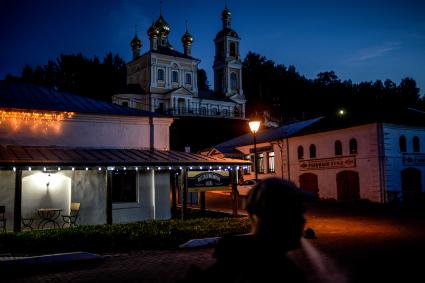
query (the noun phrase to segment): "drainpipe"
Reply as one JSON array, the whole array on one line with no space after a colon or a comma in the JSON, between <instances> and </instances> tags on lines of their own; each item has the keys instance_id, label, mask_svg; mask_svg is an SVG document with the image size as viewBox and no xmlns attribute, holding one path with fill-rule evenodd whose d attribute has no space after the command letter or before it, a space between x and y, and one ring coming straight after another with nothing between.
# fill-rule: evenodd
<instances>
[{"instance_id":1,"label":"drainpipe","mask_svg":"<svg viewBox=\"0 0 425 283\"><path fill-rule=\"evenodd\" d=\"M283 162L283 142L282 140L278 140L277 142L278 148L279 146L280 151L281 167L280 165L281 173L281 177L283 181L284 177Z\"/></svg>"},{"instance_id":2,"label":"drainpipe","mask_svg":"<svg viewBox=\"0 0 425 283\"><path fill-rule=\"evenodd\" d=\"M383 127L382 123L377 123L377 145L379 166L380 186L380 197L381 203L385 203L386 201L386 190L385 192L386 184L386 178L385 163L385 159L384 138Z\"/></svg>"},{"instance_id":3,"label":"drainpipe","mask_svg":"<svg viewBox=\"0 0 425 283\"><path fill-rule=\"evenodd\" d=\"M155 144L154 137L154 128L153 117L149 117L149 126L150 134L149 132L150 138L150 142L149 146L150 150L154 150L155 146L153 145Z\"/></svg>"},{"instance_id":4,"label":"drainpipe","mask_svg":"<svg viewBox=\"0 0 425 283\"><path fill-rule=\"evenodd\" d=\"M287 166L288 178L289 182L291 180L290 173L290 163L289 148L289 140L290 139L286 138L286 149L287 157L286 155L287 161Z\"/></svg>"}]
</instances>

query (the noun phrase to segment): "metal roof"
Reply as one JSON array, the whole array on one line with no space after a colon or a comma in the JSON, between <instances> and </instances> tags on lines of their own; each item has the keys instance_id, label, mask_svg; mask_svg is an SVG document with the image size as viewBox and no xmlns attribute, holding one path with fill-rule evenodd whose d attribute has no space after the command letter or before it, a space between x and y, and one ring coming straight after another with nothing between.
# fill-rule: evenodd
<instances>
[{"instance_id":1,"label":"metal roof","mask_svg":"<svg viewBox=\"0 0 425 283\"><path fill-rule=\"evenodd\" d=\"M296 122L276 128L261 130L257 133L256 138L256 143L268 142L286 138L299 132L303 129L323 119L323 117L320 117L300 122ZM243 135L222 143L213 147L222 150L226 148L253 144L253 137L252 133L248 133Z\"/></svg>"},{"instance_id":2,"label":"metal roof","mask_svg":"<svg viewBox=\"0 0 425 283\"><path fill-rule=\"evenodd\" d=\"M73 166L115 166L119 165L136 166L180 166L239 165L250 165L249 161L234 159L209 156L205 156L198 154L182 152L161 150L135 149L101 148L77 148L49 146L51 147L34 146L0 145L0 166L46 166L50 165Z\"/></svg>"},{"instance_id":3,"label":"metal roof","mask_svg":"<svg viewBox=\"0 0 425 283\"><path fill-rule=\"evenodd\" d=\"M116 104L84 97L69 93L60 92L54 89L35 85L29 83L19 82L0 81L0 108L6 108L32 110L60 111L93 114L115 115L126 116L161 116L153 113L132 108L124 107Z\"/></svg>"}]
</instances>

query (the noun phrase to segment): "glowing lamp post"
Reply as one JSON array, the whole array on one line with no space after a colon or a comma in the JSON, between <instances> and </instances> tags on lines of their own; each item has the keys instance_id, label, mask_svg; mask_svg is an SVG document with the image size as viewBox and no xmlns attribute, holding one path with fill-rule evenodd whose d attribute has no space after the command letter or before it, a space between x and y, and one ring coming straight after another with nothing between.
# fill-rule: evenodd
<instances>
[{"instance_id":1,"label":"glowing lamp post","mask_svg":"<svg viewBox=\"0 0 425 283\"><path fill-rule=\"evenodd\" d=\"M258 180L257 159L256 139L256 133L258 132L260 125L260 121L253 120L255 121L249 121L249 126L253 134L254 144L254 164L255 178L256 182Z\"/></svg>"}]
</instances>

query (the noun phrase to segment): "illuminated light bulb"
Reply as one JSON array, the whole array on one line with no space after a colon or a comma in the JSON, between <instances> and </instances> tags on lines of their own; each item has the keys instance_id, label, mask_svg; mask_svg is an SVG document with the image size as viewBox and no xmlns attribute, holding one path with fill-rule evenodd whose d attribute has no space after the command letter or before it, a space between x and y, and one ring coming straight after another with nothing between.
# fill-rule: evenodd
<instances>
[{"instance_id":1,"label":"illuminated light bulb","mask_svg":"<svg viewBox=\"0 0 425 283\"><path fill-rule=\"evenodd\" d=\"M191 170L192 170L192 166L188 168L190 169Z\"/></svg>"},{"instance_id":2,"label":"illuminated light bulb","mask_svg":"<svg viewBox=\"0 0 425 283\"><path fill-rule=\"evenodd\" d=\"M150 167L147 167L147 170L150 170Z\"/></svg>"},{"instance_id":3,"label":"illuminated light bulb","mask_svg":"<svg viewBox=\"0 0 425 283\"><path fill-rule=\"evenodd\" d=\"M136 165L135 170L138 171L138 167Z\"/></svg>"},{"instance_id":4,"label":"illuminated light bulb","mask_svg":"<svg viewBox=\"0 0 425 283\"><path fill-rule=\"evenodd\" d=\"M62 168L58 167L58 171L62 170L60 169Z\"/></svg>"},{"instance_id":5,"label":"illuminated light bulb","mask_svg":"<svg viewBox=\"0 0 425 283\"><path fill-rule=\"evenodd\" d=\"M99 167L98 170L101 171L101 167Z\"/></svg>"},{"instance_id":6,"label":"illuminated light bulb","mask_svg":"<svg viewBox=\"0 0 425 283\"><path fill-rule=\"evenodd\" d=\"M122 169L127 170L127 168L125 167Z\"/></svg>"},{"instance_id":7,"label":"illuminated light bulb","mask_svg":"<svg viewBox=\"0 0 425 283\"><path fill-rule=\"evenodd\" d=\"M158 167L158 170L161 170L161 167Z\"/></svg>"},{"instance_id":8,"label":"illuminated light bulb","mask_svg":"<svg viewBox=\"0 0 425 283\"><path fill-rule=\"evenodd\" d=\"M31 167L28 167L28 170L31 171L32 170Z\"/></svg>"},{"instance_id":9,"label":"illuminated light bulb","mask_svg":"<svg viewBox=\"0 0 425 283\"><path fill-rule=\"evenodd\" d=\"M46 167L44 167L43 169L44 173L46 171Z\"/></svg>"},{"instance_id":10,"label":"illuminated light bulb","mask_svg":"<svg viewBox=\"0 0 425 283\"><path fill-rule=\"evenodd\" d=\"M13 171L16 172L16 167L13 167Z\"/></svg>"},{"instance_id":11,"label":"illuminated light bulb","mask_svg":"<svg viewBox=\"0 0 425 283\"><path fill-rule=\"evenodd\" d=\"M203 167L201 165L200 167L201 171Z\"/></svg>"},{"instance_id":12,"label":"illuminated light bulb","mask_svg":"<svg viewBox=\"0 0 425 283\"><path fill-rule=\"evenodd\" d=\"M88 171L88 167L86 167L85 170Z\"/></svg>"},{"instance_id":13,"label":"illuminated light bulb","mask_svg":"<svg viewBox=\"0 0 425 283\"><path fill-rule=\"evenodd\" d=\"M182 170L182 167L180 165L179 169Z\"/></svg>"},{"instance_id":14,"label":"illuminated light bulb","mask_svg":"<svg viewBox=\"0 0 425 283\"><path fill-rule=\"evenodd\" d=\"M170 167L167 169L171 170L173 168Z\"/></svg>"},{"instance_id":15,"label":"illuminated light bulb","mask_svg":"<svg viewBox=\"0 0 425 283\"><path fill-rule=\"evenodd\" d=\"M70 168L73 170L71 171L75 171L75 168L74 167Z\"/></svg>"}]
</instances>

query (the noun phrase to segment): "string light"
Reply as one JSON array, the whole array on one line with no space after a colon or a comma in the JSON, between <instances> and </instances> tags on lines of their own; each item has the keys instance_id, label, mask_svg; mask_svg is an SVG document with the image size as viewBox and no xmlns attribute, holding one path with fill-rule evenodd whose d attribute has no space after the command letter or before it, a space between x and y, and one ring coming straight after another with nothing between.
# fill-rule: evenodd
<instances>
[{"instance_id":1,"label":"string light","mask_svg":"<svg viewBox=\"0 0 425 283\"><path fill-rule=\"evenodd\" d=\"M74 112L39 112L35 111L31 112L27 111L16 111L0 110L0 124L7 122L12 125L13 128L17 129L24 125L30 125L33 130L38 130L43 129L46 133L49 128L59 126L58 122L68 118L68 119L74 117Z\"/></svg>"}]
</instances>

